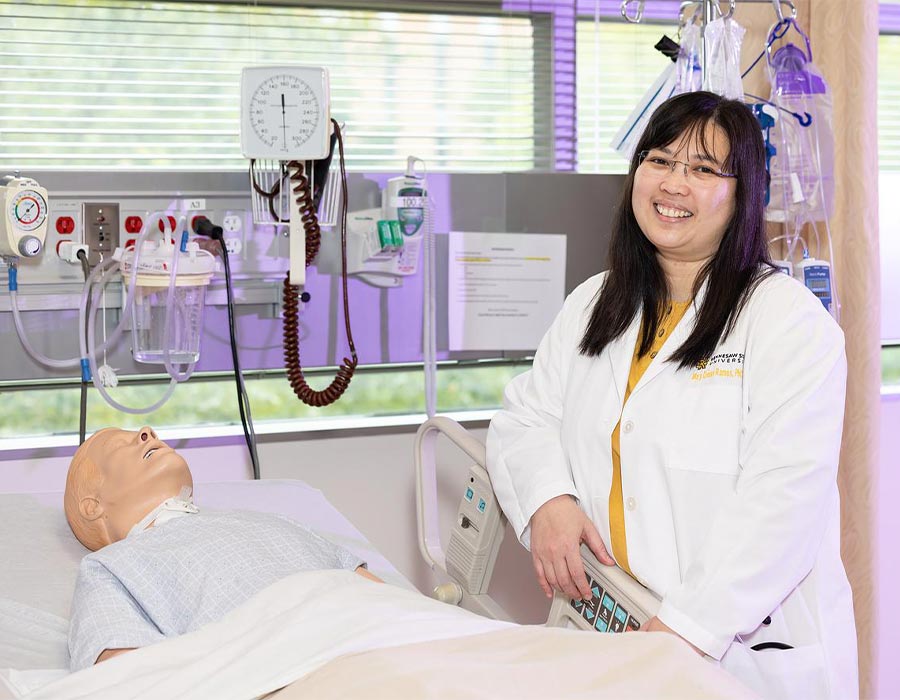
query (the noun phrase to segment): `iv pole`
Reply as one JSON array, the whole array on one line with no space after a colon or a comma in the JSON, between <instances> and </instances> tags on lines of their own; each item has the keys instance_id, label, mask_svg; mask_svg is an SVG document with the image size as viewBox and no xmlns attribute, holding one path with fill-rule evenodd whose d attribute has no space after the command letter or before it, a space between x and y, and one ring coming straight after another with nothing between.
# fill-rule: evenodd
<instances>
[{"instance_id":1,"label":"iv pole","mask_svg":"<svg viewBox=\"0 0 900 700\"><path fill-rule=\"evenodd\" d=\"M709 77L706 70L707 60L707 47L705 39L706 29L709 22L717 18L728 19L733 16L737 2L748 3L772 3L779 24L785 20L782 5L789 7L793 18L797 17L797 9L791 0L728 0L729 7L727 13L723 13L720 4L720 0L692 0L681 3L679 16L682 16L686 8L692 5L700 4L700 41L702 49L700 70L702 78L702 89L708 89L708 81ZM636 9L634 15L628 15L629 7L635 0L623 0L620 7L621 15L627 22L637 24L643 21L644 8L646 0L636 0Z\"/></svg>"}]
</instances>

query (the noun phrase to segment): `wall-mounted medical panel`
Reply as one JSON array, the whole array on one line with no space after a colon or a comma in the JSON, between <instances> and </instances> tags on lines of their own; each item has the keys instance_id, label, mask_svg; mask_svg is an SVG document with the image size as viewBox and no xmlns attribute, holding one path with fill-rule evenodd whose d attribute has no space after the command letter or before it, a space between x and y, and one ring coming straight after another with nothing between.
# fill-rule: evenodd
<instances>
[{"instance_id":1,"label":"wall-mounted medical panel","mask_svg":"<svg viewBox=\"0 0 900 700\"><path fill-rule=\"evenodd\" d=\"M244 370L283 367L282 291L290 249L285 227L254 224L246 173L96 173L28 172L50 192L50 221L44 255L20 262L18 299L24 326L35 349L53 358L78 355L77 323L83 280L81 266L64 261L56 250L62 242L86 243L100 239L85 218L96 215L101 205L116 205L115 222L119 246L133 242L154 213L162 212L153 234L178 236L182 227L201 214L223 227L234 281L237 336ZM432 174L428 176L436 244L437 335L439 359L472 359L504 356L502 352L449 352L447 333L447 231L467 231L517 234L554 233L567 235L566 292L605 267L611 221L623 179L620 175L517 174ZM402 278L401 284L384 289L351 277L348 284L351 327L361 364L416 362L422 359L423 278L421 273ZM337 365L348 353L344 327L341 276L320 271L315 264L309 268L305 288L310 297L299 312L300 357L304 367ZM196 371L231 369L224 277L220 270L208 288L200 358ZM77 376L77 371L50 370L36 363L23 352L13 325L9 295L0 290L0 350L6 360L0 367L0 381ZM397 173L351 174L349 178L349 211L354 212L378 208L388 179ZM127 335L106 359L123 374L154 373L162 368L135 363ZM107 332L118 321L123 297L121 283L115 282L108 286L105 300ZM336 246L339 230L323 230L323 249ZM0 284L6 289L6 270L0 266Z\"/></svg>"}]
</instances>

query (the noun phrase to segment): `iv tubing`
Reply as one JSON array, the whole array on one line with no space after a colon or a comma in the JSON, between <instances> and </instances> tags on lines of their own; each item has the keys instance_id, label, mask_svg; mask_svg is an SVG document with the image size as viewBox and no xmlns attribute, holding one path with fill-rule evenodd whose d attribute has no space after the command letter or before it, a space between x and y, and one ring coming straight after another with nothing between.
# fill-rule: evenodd
<instances>
[{"instance_id":1,"label":"iv tubing","mask_svg":"<svg viewBox=\"0 0 900 700\"><path fill-rule=\"evenodd\" d=\"M81 353L80 357L65 359L55 359L44 356L31 345L23 325L18 304L17 290L10 291L11 305L15 327L21 343L28 354L39 363L49 367L62 369L76 367L80 365L85 352L84 344L80 343ZM81 297L79 316L79 330L82 334L85 327L85 307L94 277L93 272L84 285ZM121 334L125 323L120 323L108 340L98 347L97 351L104 351L115 342ZM99 270L104 269L115 262L113 259L99 264L95 269L95 273Z\"/></svg>"},{"instance_id":2,"label":"iv tubing","mask_svg":"<svg viewBox=\"0 0 900 700\"><path fill-rule=\"evenodd\" d=\"M95 351L99 352L107 350L117 341L124 331L131 316L133 300L136 286L137 268L137 262L139 254L139 248L147 236L150 230L150 224L163 219L165 215L161 213L155 213L149 218L135 244L135 256L129 278L126 297L121 318L115 329L101 345L95 347ZM97 265L86 283L82 294L80 308L80 328L87 329L87 303L94 284L98 284L101 275L118 262L113 257ZM93 307L99 300L99 292L93 289L94 293L91 298ZM81 346L81 355L79 362L88 355L86 344ZM102 291L104 285L100 283L99 287Z\"/></svg>"},{"instance_id":3,"label":"iv tubing","mask_svg":"<svg viewBox=\"0 0 900 700\"><path fill-rule=\"evenodd\" d=\"M174 289L175 291L179 254L179 246L174 248L166 301L166 309L164 323L163 356L165 367L170 377L177 382L185 381L192 375L195 363L189 363L183 372L179 370L171 360L171 351L170 347L171 331L175 313L174 304Z\"/></svg>"},{"instance_id":4,"label":"iv tubing","mask_svg":"<svg viewBox=\"0 0 900 700\"><path fill-rule=\"evenodd\" d=\"M30 344L23 325L18 307L17 291L10 290L11 309L16 330L23 347L29 356L39 363L46 366L54 368L70 368L79 366L82 358L78 357L71 359L61 360L49 358L40 353Z\"/></svg>"},{"instance_id":5,"label":"iv tubing","mask_svg":"<svg viewBox=\"0 0 900 700\"><path fill-rule=\"evenodd\" d=\"M88 327L86 336L87 348L86 355L95 386L108 404L121 411L132 414L142 414L154 411L166 403L173 393L178 380L173 376L164 394L156 403L144 408L133 408L122 405L113 399L99 380L95 356L98 349L93 346L94 339L97 302L108 280L116 271L110 264L105 267L96 289L93 291L91 308L87 321ZM155 213L149 218L136 242L129 278L129 290L122 319L108 342L113 340L116 335L124 326L126 321L130 319L137 274L140 250L150 231L151 224L167 215L160 213ZM170 277L170 290L174 283L174 273ZM189 371L193 370L194 362L189 365ZM170 320L167 309L166 324Z\"/></svg>"},{"instance_id":6,"label":"iv tubing","mask_svg":"<svg viewBox=\"0 0 900 700\"><path fill-rule=\"evenodd\" d=\"M77 367L81 364L87 350L83 343L79 343L81 354L77 358L57 359L47 357L40 353L31 345L23 325L18 305L17 290L10 290L12 313L16 330L23 347L32 358L39 363L52 368L63 369ZM132 272L122 316L118 325L106 341L95 349L99 352L106 350L116 342L123 332L130 317L129 312L133 298L136 273L136 268ZM111 258L98 264L94 271L85 283L82 292L79 308L79 334L82 339L86 328L86 304L98 270L107 268L116 261ZM150 218L151 222L162 218L163 214L155 214ZM145 237L146 229L141 235L139 241Z\"/></svg>"},{"instance_id":7,"label":"iv tubing","mask_svg":"<svg viewBox=\"0 0 900 700\"><path fill-rule=\"evenodd\" d=\"M95 330L96 306L92 305L88 320L88 346L89 350L87 357L95 386L108 404L123 412L131 414L142 414L152 412L166 403L174 391L177 381L173 378L164 394L157 402L146 408L133 408L122 405L113 399L99 380L93 342ZM106 273L111 277L115 270L111 270ZM104 279L101 283L101 288L106 279L104 274Z\"/></svg>"}]
</instances>

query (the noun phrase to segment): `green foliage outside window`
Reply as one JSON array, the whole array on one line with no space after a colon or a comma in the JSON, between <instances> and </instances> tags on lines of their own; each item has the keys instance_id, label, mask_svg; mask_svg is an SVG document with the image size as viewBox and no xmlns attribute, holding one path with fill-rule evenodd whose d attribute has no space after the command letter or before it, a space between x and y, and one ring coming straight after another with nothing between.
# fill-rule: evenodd
<instances>
[{"instance_id":1,"label":"green foliage outside window","mask_svg":"<svg viewBox=\"0 0 900 700\"><path fill-rule=\"evenodd\" d=\"M384 416L424 413L424 386L422 370L415 367L357 373L345 395L337 403L321 408L308 407L296 398L283 374L246 380L254 424L272 421L311 420L344 416ZM112 425L133 430L147 424L157 428L240 424L234 378L223 377L212 380L193 378L176 389L171 399L157 411L143 415L123 414L106 404L93 387L89 391L87 432ZM66 387L0 392L0 438L78 433L80 388ZM528 368L529 362L511 364L441 368L438 373L438 411L443 412L496 408L501 405L503 389L508 381ZM112 390L117 401L129 406L148 406L164 392L164 382L153 384L122 386ZM323 388L330 380L330 376L313 377L308 381L316 388Z\"/></svg>"}]
</instances>

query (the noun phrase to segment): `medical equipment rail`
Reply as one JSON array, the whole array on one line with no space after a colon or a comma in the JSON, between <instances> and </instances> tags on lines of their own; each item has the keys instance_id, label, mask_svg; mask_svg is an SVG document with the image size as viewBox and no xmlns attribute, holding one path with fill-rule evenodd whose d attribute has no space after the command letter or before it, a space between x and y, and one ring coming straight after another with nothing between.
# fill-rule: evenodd
<instances>
[{"instance_id":1,"label":"medical equipment rail","mask_svg":"<svg viewBox=\"0 0 900 700\"><path fill-rule=\"evenodd\" d=\"M451 578L451 582L437 586L433 595L438 599L495 619L511 621L510 615L486 593L507 522L493 493L486 469L485 446L457 422L445 416L434 416L423 423L417 431L414 452L416 479L417 534L420 551L425 561L433 571L437 567ZM466 486L446 553L440 542L438 522L436 461L435 448L439 435L443 435L476 462L469 469Z\"/></svg>"},{"instance_id":2,"label":"medical equipment rail","mask_svg":"<svg viewBox=\"0 0 900 700\"><path fill-rule=\"evenodd\" d=\"M507 522L493 492L486 468L486 450L484 445L457 422L445 416L433 416L421 425L416 435L415 448L418 541L421 554L431 569L439 568L451 578L451 582L436 586L434 596L438 599L496 619L511 620L510 616L487 593L498 551L504 536ZM591 600L573 600L556 591L546 625L612 633L638 630L656 614L660 605L660 598L619 567L601 565L587 547L582 545L581 554L592 595ZM446 553L439 541L435 444L440 435L445 436L476 462L468 470L462 496Z\"/></svg>"}]
</instances>

